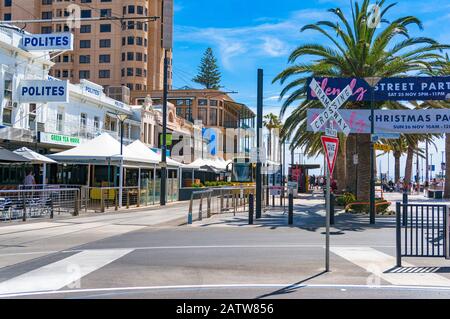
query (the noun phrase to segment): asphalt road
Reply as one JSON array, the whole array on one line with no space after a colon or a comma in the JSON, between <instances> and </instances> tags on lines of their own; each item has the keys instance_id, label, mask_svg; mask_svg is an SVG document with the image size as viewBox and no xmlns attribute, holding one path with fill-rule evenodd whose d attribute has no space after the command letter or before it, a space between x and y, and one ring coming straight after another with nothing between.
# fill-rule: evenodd
<instances>
[{"instance_id":1,"label":"asphalt road","mask_svg":"<svg viewBox=\"0 0 450 319\"><path fill-rule=\"evenodd\" d=\"M117 221L107 225L118 228L98 238L92 235L96 232L90 228L92 237L86 236L86 227L59 234L57 240L62 243L68 238L72 244L51 246L37 245L33 240L17 242L19 247L9 247L6 251L0 248L0 261L8 260L0 270L0 297L7 298L347 298L450 298L450 263L442 258L421 259L413 258L405 259L404 268L395 269L395 223L392 217L379 218L375 226L368 226L368 218L343 214L336 217L337 222L332 231L331 272L324 273L324 220L323 203L320 198L312 198L296 206L295 226L287 226L287 216L280 212L269 213L254 225L247 225L246 215L225 215L197 222L190 226L172 226L142 223L132 227L131 222ZM7 239L22 238L26 232L19 232L16 237Z\"/></svg>"}]
</instances>

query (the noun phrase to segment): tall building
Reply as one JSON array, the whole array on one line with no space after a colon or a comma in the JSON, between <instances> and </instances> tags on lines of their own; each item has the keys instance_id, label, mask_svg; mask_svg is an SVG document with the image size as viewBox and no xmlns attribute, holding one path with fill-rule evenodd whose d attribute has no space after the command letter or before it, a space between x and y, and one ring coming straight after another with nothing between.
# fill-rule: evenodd
<instances>
[{"instance_id":1,"label":"tall building","mask_svg":"<svg viewBox=\"0 0 450 319\"><path fill-rule=\"evenodd\" d=\"M81 18L102 17L134 18L139 17L159 17L156 21L144 20L115 20L85 21L72 28L66 22L17 24L32 33L46 33L70 31L74 34L74 50L54 57L55 66L51 69L50 74L55 77L69 80L73 83L78 83L83 79L97 83L105 87L105 92L110 96L128 103L130 98L138 91L141 96L145 91L162 90L163 84L164 50L162 46L163 0L32 0L1 0L0 13L1 20L44 19L53 19L69 18L71 12L79 12ZM170 88L172 81L171 71L172 55L169 51L169 73L168 82Z\"/></svg>"}]
</instances>

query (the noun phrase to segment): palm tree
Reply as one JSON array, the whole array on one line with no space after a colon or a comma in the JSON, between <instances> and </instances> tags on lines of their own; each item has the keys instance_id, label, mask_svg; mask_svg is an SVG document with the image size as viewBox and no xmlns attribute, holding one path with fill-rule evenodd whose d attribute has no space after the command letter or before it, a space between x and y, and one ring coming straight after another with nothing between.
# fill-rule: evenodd
<instances>
[{"instance_id":1,"label":"palm tree","mask_svg":"<svg viewBox=\"0 0 450 319\"><path fill-rule=\"evenodd\" d=\"M278 116L272 113L268 113L264 117L263 125L267 128L269 132L268 141L268 153L269 159L272 154L272 131L278 129L282 128L282 124Z\"/></svg>"},{"instance_id":2,"label":"palm tree","mask_svg":"<svg viewBox=\"0 0 450 319\"><path fill-rule=\"evenodd\" d=\"M331 43L331 46L314 43L302 44L291 53L288 62L293 64L276 76L273 82L279 81L284 87L280 94L280 98L287 97L283 103L280 114L282 117L288 107L295 104L296 108L286 120L285 130L291 132L294 137L298 138L298 143L307 146L316 144L315 134L306 133L306 111L311 108L323 108L319 101L306 101L307 83L308 77L353 77L362 78L375 76L380 77L404 76L413 72L419 72L427 68L431 68L433 62L441 57L437 51L450 47L440 44L431 38L421 37L415 38L409 36L409 27L413 25L423 28L420 20L412 16L402 17L389 22L384 18L396 4L385 5L385 0L381 0L378 4L380 8L382 27L376 29L368 25L369 15L369 0L362 0L361 4L357 2L352 3L350 20L345 16L341 9L337 8L328 10L336 16L339 22L322 21L304 26L301 31L309 30L318 33ZM361 200L368 200L370 187L370 134L351 134L346 139L340 134L341 144L346 143L346 155L347 163L354 152L358 153L359 162L358 166L357 197ZM375 108L404 109L408 107L399 102L391 101L380 103L375 103ZM353 109L370 108L368 102L350 102L344 107ZM354 180L355 169L347 170L347 181ZM357 145L357 150L348 146ZM314 141L305 141L311 137ZM307 148L306 152L315 152ZM398 37L405 37L401 41Z\"/></svg>"}]
</instances>

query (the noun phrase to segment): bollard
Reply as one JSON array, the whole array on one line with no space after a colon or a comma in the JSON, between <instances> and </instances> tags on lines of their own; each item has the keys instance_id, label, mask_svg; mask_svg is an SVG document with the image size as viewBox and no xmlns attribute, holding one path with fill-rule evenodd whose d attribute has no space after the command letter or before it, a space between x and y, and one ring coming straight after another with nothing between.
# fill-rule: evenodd
<instances>
[{"instance_id":1,"label":"bollard","mask_svg":"<svg viewBox=\"0 0 450 319\"><path fill-rule=\"evenodd\" d=\"M80 195L79 191L76 191L75 195L74 212L74 216L78 216L79 214L79 200L81 200L80 197L81 193Z\"/></svg>"},{"instance_id":2,"label":"bollard","mask_svg":"<svg viewBox=\"0 0 450 319\"><path fill-rule=\"evenodd\" d=\"M401 259L401 224L400 226L401 218L401 205L398 201L396 204L396 264L397 268L402 266Z\"/></svg>"},{"instance_id":3,"label":"bollard","mask_svg":"<svg viewBox=\"0 0 450 319\"><path fill-rule=\"evenodd\" d=\"M275 195L272 195L272 207L275 207Z\"/></svg>"},{"instance_id":4,"label":"bollard","mask_svg":"<svg viewBox=\"0 0 450 319\"><path fill-rule=\"evenodd\" d=\"M25 194L23 194L23 214L22 219L25 223L27 217L26 216L26 203Z\"/></svg>"},{"instance_id":5,"label":"bollard","mask_svg":"<svg viewBox=\"0 0 450 319\"><path fill-rule=\"evenodd\" d=\"M249 194L249 225L252 225L253 223L254 206L254 196L253 194Z\"/></svg>"},{"instance_id":6,"label":"bollard","mask_svg":"<svg viewBox=\"0 0 450 319\"><path fill-rule=\"evenodd\" d=\"M202 192L200 198L199 211L198 220L201 221L202 219L202 214L203 198L203 194Z\"/></svg>"},{"instance_id":7,"label":"bollard","mask_svg":"<svg viewBox=\"0 0 450 319\"><path fill-rule=\"evenodd\" d=\"M100 190L100 200L101 210L100 208L101 213L104 213L105 211L105 206L103 193L104 191L101 187Z\"/></svg>"},{"instance_id":8,"label":"bollard","mask_svg":"<svg viewBox=\"0 0 450 319\"><path fill-rule=\"evenodd\" d=\"M408 206L407 208L408 200L408 194L407 192L403 192L403 202L402 204L403 208L402 221L403 226L406 226L407 224L407 212Z\"/></svg>"},{"instance_id":9,"label":"bollard","mask_svg":"<svg viewBox=\"0 0 450 319\"><path fill-rule=\"evenodd\" d=\"M330 193L330 224L333 225L334 225L335 221L335 197L333 193Z\"/></svg>"},{"instance_id":10,"label":"bollard","mask_svg":"<svg viewBox=\"0 0 450 319\"><path fill-rule=\"evenodd\" d=\"M189 204L188 219L188 224L192 224L193 218L192 214L193 206L193 192L191 195L191 199Z\"/></svg>"},{"instance_id":11,"label":"bollard","mask_svg":"<svg viewBox=\"0 0 450 319\"><path fill-rule=\"evenodd\" d=\"M293 193L289 193L288 198L289 203L288 206L288 223L289 225L293 225Z\"/></svg>"}]
</instances>

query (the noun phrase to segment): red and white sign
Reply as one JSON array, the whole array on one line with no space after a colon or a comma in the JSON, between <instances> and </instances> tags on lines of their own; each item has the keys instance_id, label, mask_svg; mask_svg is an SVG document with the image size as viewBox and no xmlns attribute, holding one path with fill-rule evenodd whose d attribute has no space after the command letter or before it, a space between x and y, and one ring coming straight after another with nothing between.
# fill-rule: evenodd
<instances>
[{"instance_id":1,"label":"red and white sign","mask_svg":"<svg viewBox=\"0 0 450 319\"><path fill-rule=\"evenodd\" d=\"M337 156L338 152L339 143L339 139L337 138L326 136L322 136L321 138L323 147L324 147L325 152L325 156L330 174L330 176L332 176L334 169Z\"/></svg>"}]
</instances>

